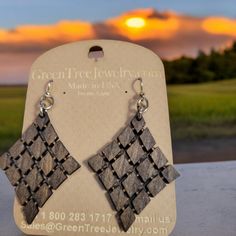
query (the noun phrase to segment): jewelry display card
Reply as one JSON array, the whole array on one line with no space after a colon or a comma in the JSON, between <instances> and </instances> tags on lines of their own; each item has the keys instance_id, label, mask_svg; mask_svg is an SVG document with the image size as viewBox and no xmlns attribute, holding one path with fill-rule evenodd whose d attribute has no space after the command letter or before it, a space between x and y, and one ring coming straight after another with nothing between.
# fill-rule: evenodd
<instances>
[{"instance_id":1,"label":"jewelry display card","mask_svg":"<svg viewBox=\"0 0 236 236\"><path fill-rule=\"evenodd\" d=\"M137 112L136 104L140 90L140 83L135 79L142 77L145 95L149 102L148 110L143 114L146 124L158 147L164 154L169 164L173 164L166 84L163 64L157 55L145 48L131 43L111 40L87 40L63 45L48 51L38 58L32 66L29 78L24 117L23 134L32 123L39 112L39 100L43 93L48 82L53 79L51 94L55 101L53 108L47 112L56 133L70 154L81 166L78 170L71 174L51 196L40 210L31 225L27 224L22 213L22 206L16 197L14 204L14 214L15 222L22 232L32 235L86 235L90 236L101 235L112 235L116 236L128 234L139 235L169 235L175 226L176 216L175 182L171 182L154 197L148 198L147 193L142 191L142 195L137 204L137 209L145 205L139 215L135 214L134 223L124 232L118 222L116 208L96 175L87 162L112 142L131 121ZM146 176L145 167L139 172ZM141 136L149 135L144 131ZM112 197L116 198L115 191ZM93 168L98 168L96 164Z\"/></svg>"}]
</instances>

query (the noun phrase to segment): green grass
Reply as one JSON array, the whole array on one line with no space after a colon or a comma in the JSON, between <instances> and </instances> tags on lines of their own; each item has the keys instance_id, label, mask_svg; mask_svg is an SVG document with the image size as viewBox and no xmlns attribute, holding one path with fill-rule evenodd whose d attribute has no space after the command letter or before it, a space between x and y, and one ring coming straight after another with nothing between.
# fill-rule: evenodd
<instances>
[{"instance_id":1,"label":"green grass","mask_svg":"<svg viewBox=\"0 0 236 236\"><path fill-rule=\"evenodd\" d=\"M25 100L26 88L20 87L0 87L0 152L11 146L12 143L18 139L21 132L23 117L24 106Z\"/></svg>"},{"instance_id":2,"label":"green grass","mask_svg":"<svg viewBox=\"0 0 236 236\"><path fill-rule=\"evenodd\" d=\"M219 138L236 136L236 79L217 82L192 85L176 85L168 87L168 93L169 103L172 134L174 139L179 139L214 138Z\"/></svg>"},{"instance_id":3,"label":"green grass","mask_svg":"<svg viewBox=\"0 0 236 236\"><path fill-rule=\"evenodd\" d=\"M196 85L174 85L168 86L168 94L172 135L175 140L184 139L216 138L220 138L236 136L236 79L219 82L208 83ZM19 136L21 132L25 99L26 88L20 87L0 87L0 152L10 147Z\"/></svg>"}]
</instances>

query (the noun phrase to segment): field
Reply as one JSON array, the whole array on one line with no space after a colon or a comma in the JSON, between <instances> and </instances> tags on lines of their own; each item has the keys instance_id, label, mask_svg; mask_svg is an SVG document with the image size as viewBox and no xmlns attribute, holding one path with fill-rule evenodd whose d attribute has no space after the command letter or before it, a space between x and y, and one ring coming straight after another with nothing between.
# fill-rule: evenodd
<instances>
[{"instance_id":1,"label":"field","mask_svg":"<svg viewBox=\"0 0 236 236\"><path fill-rule=\"evenodd\" d=\"M21 132L23 119L23 112L24 108L25 98L26 89L22 87L0 87L0 112L1 110L0 117L0 152L1 152L7 149L6 148L10 147L11 144L18 139Z\"/></svg>"},{"instance_id":2,"label":"field","mask_svg":"<svg viewBox=\"0 0 236 236\"><path fill-rule=\"evenodd\" d=\"M209 138L213 138L236 137L236 79L232 80L227 80L219 82L208 83L193 85L176 85L168 87L168 94L170 114L172 133L173 139L190 139Z\"/></svg>"},{"instance_id":3,"label":"field","mask_svg":"<svg viewBox=\"0 0 236 236\"><path fill-rule=\"evenodd\" d=\"M168 86L168 94L169 104L172 135L174 140L178 140L210 138L223 138L236 136L236 80L228 80L226 81L193 85L174 85ZM19 136L21 131L26 89L23 87L0 87L0 152L7 149Z\"/></svg>"}]
</instances>

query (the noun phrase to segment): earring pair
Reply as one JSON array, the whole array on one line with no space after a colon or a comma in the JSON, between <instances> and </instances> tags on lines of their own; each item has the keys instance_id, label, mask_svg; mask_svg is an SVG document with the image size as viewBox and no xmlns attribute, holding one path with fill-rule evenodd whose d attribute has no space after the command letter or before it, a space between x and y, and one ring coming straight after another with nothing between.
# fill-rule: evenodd
<instances>
[{"instance_id":1,"label":"earring pair","mask_svg":"<svg viewBox=\"0 0 236 236\"><path fill-rule=\"evenodd\" d=\"M141 90L137 102L137 112L121 133L100 152L89 159L88 164L96 174L108 193L117 213L120 225L124 231L128 230L135 220L135 214L139 214L158 193L179 176L179 174L172 165L169 165L167 159L159 147L155 147L156 143L150 131L147 127L143 115L148 109L149 102L145 95L143 88L143 80L139 78ZM51 93L52 81L49 81L44 94L40 99L40 111L35 120L23 134L19 140L5 153L0 158L0 168L4 170L7 177L15 189L16 195L19 202L22 207L22 212L27 223L31 224L39 212L40 209L67 178L81 167L79 163L70 154L60 139L53 126L48 115L48 111L54 106L54 99Z\"/></svg>"}]
</instances>

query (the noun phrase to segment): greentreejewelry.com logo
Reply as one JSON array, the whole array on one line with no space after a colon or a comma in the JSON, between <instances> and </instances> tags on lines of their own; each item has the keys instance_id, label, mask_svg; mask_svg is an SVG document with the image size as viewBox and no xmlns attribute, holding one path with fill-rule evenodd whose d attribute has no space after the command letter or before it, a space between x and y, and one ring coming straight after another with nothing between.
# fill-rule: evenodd
<instances>
[{"instance_id":1,"label":"greentreejewelry.com logo","mask_svg":"<svg viewBox=\"0 0 236 236\"><path fill-rule=\"evenodd\" d=\"M66 224L53 222L43 223L34 223L31 225L27 225L23 222L22 221L21 226L22 230L29 229L27 230L42 231L52 234L55 234L59 232L65 232L69 233L69 232L74 235L73 233L93 234L110 235L114 234L116 235L121 234L121 232L119 228L115 226L108 225L104 226L96 226L88 223L82 224ZM161 228L155 227L137 227L131 226L131 227L126 233L129 235L136 235L140 236L145 235L161 235L166 236L168 235L168 231L166 227L159 227Z\"/></svg>"},{"instance_id":2,"label":"greentreejewelry.com logo","mask_svg":"<svg viewBox=\"0 0 236 236\"><path fill-rule=\"evenodd\" d=\"M103 69L95 67L94 68L93 70L80 70L79 68L73 67L67 67L60 71L45 71L41 69L34 69L32 72L32 78L35 79L49 80L72 79L81 79L96 80L100 78L102 79L107 78L117 78L132 79L140 77L144 78L147 77L151 77L151 78L155 77L159 78L162 74L160 71L156 70L139 70L139 71L127 69L121 67L117 69Z\"/></svg>"}]
</instances>

